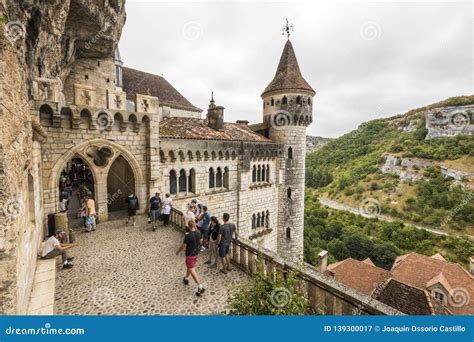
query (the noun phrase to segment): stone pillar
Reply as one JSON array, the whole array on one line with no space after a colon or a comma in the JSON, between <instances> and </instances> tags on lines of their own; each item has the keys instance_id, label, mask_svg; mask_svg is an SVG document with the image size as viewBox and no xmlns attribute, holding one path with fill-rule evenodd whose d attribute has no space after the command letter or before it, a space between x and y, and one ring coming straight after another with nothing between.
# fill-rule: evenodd
<instances>
[{"instance_id":1,"label":"stone pillar","mask_svg":"<svg viewBox=\"0 0 474 342\"><path fill-rule=\"evenodd\" d=\"M96 204L96 209L98 216L98 222L104 222L108 220L107 184L107 172L100 171L102 172L96 172L95 177L96 177L94 187L95 198Z\"/></svg>"}]
</instances>

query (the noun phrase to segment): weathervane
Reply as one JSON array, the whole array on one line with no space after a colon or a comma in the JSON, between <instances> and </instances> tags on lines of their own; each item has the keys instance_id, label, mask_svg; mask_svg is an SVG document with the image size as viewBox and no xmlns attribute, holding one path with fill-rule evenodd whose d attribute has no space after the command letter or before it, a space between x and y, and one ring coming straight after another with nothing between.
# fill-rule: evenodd
<instances>
[{"instance_id":1,"label":"weathervane","mask_svg":"<svg viewBox=\"0 0 474 342\"><path fill-rule=\"evenodd\" d=\"M290 23L289 22L287 17L286 19L286 23L284 27L282 29L282 35L285 35L286 33L288 40L290 36L290 31L294 31L294 25Z\"/></svg>"}]
</instances>

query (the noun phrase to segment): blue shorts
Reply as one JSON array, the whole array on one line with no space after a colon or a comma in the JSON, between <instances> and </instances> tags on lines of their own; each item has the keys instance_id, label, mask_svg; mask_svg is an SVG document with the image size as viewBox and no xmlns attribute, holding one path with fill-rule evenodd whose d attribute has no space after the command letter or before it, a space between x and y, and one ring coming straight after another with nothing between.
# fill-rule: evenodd
<instances>
[{"instance_id":1,"label":"blue shorts","mask_svg":"<svg viewBox=\"0 0 474 342\"><path fill-rule=\"evenodd\" d=\"M230 250L231 242L222 242L219 246L219 257L223 258L224 257L228 254Z\"/></svg>"},{"instance_id":2,"label":"blue shorts","mask_svg":"<svg viewBox=\"0 0 474 342\"><path fill-rule=\"evenodd\" d=\"M153 221L158 221L160 216L160 210L158 209L156 210L151 210L150 213L150 219Z\"/></svg>"},{"instance_id":3,"label":"blue shorts","mask_svg":"<svg viewBox=\"0 0 474 342\"><path fill-rule=\"evenodd\" d=\"M207 228L203 227L201 228L202 234L204 239L209 239L210 233L210 227Z\"/></svg>"}]
</instances>

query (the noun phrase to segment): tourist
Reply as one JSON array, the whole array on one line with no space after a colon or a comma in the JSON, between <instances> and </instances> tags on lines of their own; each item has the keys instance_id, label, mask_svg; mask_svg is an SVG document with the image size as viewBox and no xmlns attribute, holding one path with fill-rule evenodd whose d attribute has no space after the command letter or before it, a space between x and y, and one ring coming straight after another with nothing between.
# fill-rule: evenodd
<instances>
[{"instance_id":1,"label":"tourist","mask_svg":"<svg viewBox=\"0 0 474 342\"><path fill-rule=\"evenodd\" d=\"M41 259L50 259L55 257L61 255L63 264L63 269L67 269L73 267L73 263L69 263L74 259L72 257L68 257L66 250L77 245L78 244L72 244L62 243L66 238L66 233L63 228L58 228L55 233L55 235L51 236L44 244L43 249L41 253Z\"/></svg>"},{"instance_id":2,"label":"tourist","mask_svg":"<svg viewBox=\"0 0 474 342\"><path fill-rule=\"evenodd\" d=\"M229 222L230 216L228 213L223 213L223 219L224 223L221 225L217 240L219 255L222 261L222 267L223 267L220 271L225 274L227 274L227 272L232 270L230 264L230 259L229 252L232 241L233 234L235 235L235 239L238 240L238 231L235 224Z\"/></svg>"},{"instance_id":3,"label":"tourist","mask_svg":"<svg viewBox=\"0 0 474 342\"><path fill-rule=\"evenodd\" d=\"M183 243L176 253L176 256L185 249L185 254L186 274L183 279L183 283L188 286L189 282L188 278L190 274L193 279L198 286L195 295L200 296L206 291L202 284L196 271L197 257L199 253L201 244L202 237L200 232L197 229L196 225L194 221L190 221L189 226L190 231L185 235Z\"/></svg>"},{"instance_id":4,"label":"tourist","mask_svg":"<svg viewBox=\"0 0 474 342\"><path fill-rule=\"evenodd\" d=\"M84 231L88 232L95 231L96 229L96 218L95 201L91 198L89 196L85 196L86 215L85 222L86 226L86 230Z\"/></svg>"},{"instance_id":5,"label":"tourist","mask_svg":"<svg viewBox=\"0 0 474 342\"><path fill-rule=\"evenodd\" d=\"M170 215L172 207L172 200L169 193L165 193L165 198L162 203L162 210L163 222L164 226L167 226L169 223Z\"/></svg>"},{"instance_id":6,"label":"tourist","mask_svg":"<svg viewBox=\"0 0 474 342\"><path fill-rule=\"evenodd\" d=\"M197 199L192 199L190 205L191 203L191 208L196 217L199 215L199 204L197 203Z\"/></svg>"},{"instance_id":7,"label":"tourist","mask_svg":"<svg viewBox=\"0 0 474 342\"><path fill-rule=\"evenodd\" d=\"M161 208L161 200L160 195L158 192L152 197L151 197L149 205L149 213L153 231L157 230L156 229L158 219L159 220Z\"/></svg>"},{"instance_id":8,"label":"tourist","mask_svg":"<svg viewBox=\"0 0 474 342\"><path fill-rule=\"evenodd\" d=\"M220 224L217 218L218 217L212 216L211 219L210 227L209 242L208 249L209 247L209 260L204 263L210 265L211 268L216 268L218 263L218 258L217 241L220 229Z\"/></svg>"},{"instance_id":9,"label":"tourist","mask_svg":"<svg viewBox=\"0 0 474 342\"><path fill-rule=\"evenodd\" d=\"M190 231L190 222L196 223L195 222L196 218L194 213L192 209L193 209L192 204L188 204L187 206L187 210L183 215L183 224L187 232Z\"/></svg>"},{"instance_id":10,"label":"tourist","mask_svg":"<svg viewBox=\"0 0 474 342\"><path fill-rule=\"evenodd\" d=\"M132 222L132 226L136 226L136 217L137 211L139 208L139 203L138 198L132 191L129 196L126 198L125 202L127 203L128 209L128 217L126 223L126 224L130 224L130 220Z\"/></svg>"},{"instance_id":11,"label":"tourist","mask_svg":"<svg viewBox=\"0 0 474 342\"><path fill-rule=\"evenodd\" d=\"M59 204L59 210L62 214L63 213L67 212L68 208L68 199L63 197L62 198Z\"/></svg>"},{"instance_id":12,"label":"tourist","mask_svg":"<svg viewBox=\"0 0 474 342\"><path fill-rule=\"evenodd\" d=\"M202 208L202 212L199 218L199 221L201 224L200 230L202 234L203 238L203 245L201 249L201 251L203 251L208 247L209 241L210 228L211 220L211 215L209 214L207 206L203 206Z\"/></svg>"}]
</instances>

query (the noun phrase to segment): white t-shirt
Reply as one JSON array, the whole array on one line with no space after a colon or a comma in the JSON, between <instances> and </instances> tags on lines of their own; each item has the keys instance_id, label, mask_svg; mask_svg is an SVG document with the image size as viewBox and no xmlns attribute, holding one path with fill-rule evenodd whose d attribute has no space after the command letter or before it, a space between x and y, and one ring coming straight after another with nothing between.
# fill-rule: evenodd
<instances>
[{"instance_id":1,"label":"white t-shirt","mask_svg":"<svg viewBox=\"0 0 474 342\"><path fill-rule=\"evenodd\" d=\"M169 215L171 211L172 201L172 199L170 198L165 198L163 201L162 205L163 207L163 214L165 215Z\"/></svg>"},{"instance_id":2,"label":"white t-shirt","mask_svg":"<svg viewBox=\"0 0 474 342\"><path fill-rule=\"evenodd\" d=\"M193 212L188 210L183 216L185 220L185 225L188 225L188 222L193 221L195 221L195 216Z\"/></svg>"},{"instance_id":3,"label":"white t-shirt","mask_svg":"<svg viewBox=\"0 0 474 342\"><path fill-rule=\"evenodd\" d=\"M42 254L41 256L44 257L49 253L55 249L56 249L56 247L60 245L60 243L58 239L54 236L51 236L44 244Z\"/></svg>"},{"instance_id":4,"label":"white t-shirt","mask_svg":"<svg viewBox=\"0 0 474 342\"><path fill-rule=\"evenodd\" d=\"M61 211L63 212L67 210L67 199L62 199L62 200L59 205L60 212Z\"/></svg>"}]
</instances>

